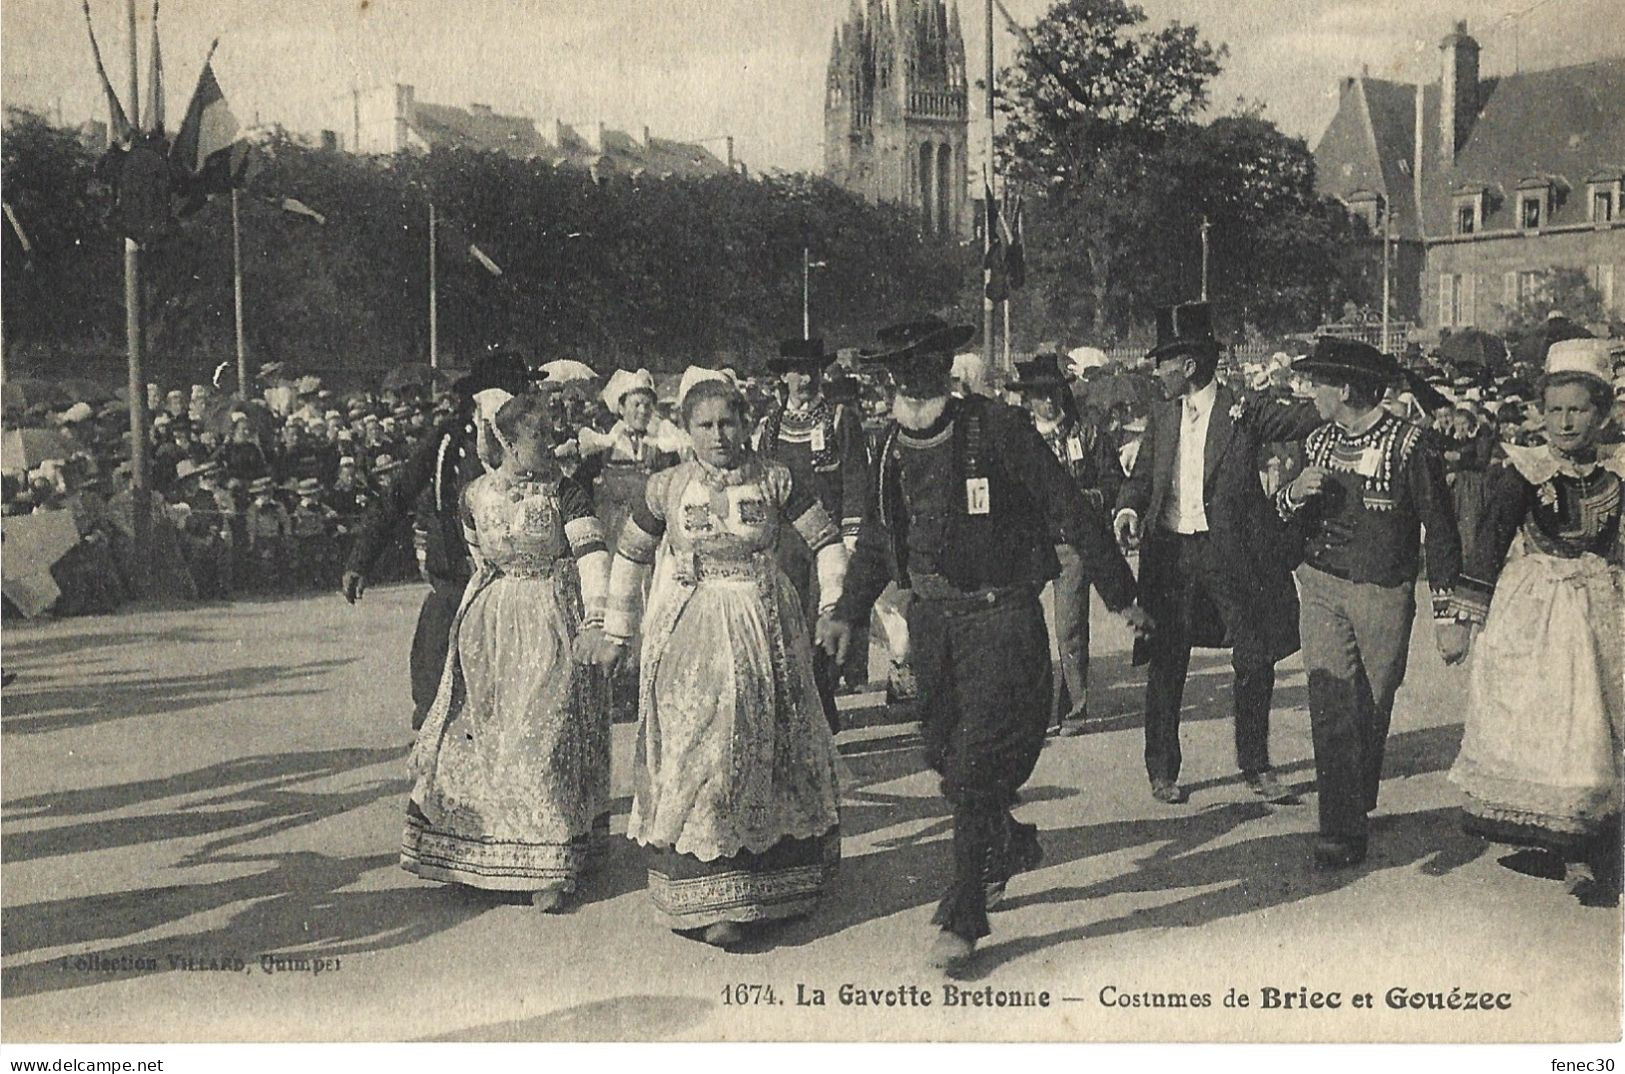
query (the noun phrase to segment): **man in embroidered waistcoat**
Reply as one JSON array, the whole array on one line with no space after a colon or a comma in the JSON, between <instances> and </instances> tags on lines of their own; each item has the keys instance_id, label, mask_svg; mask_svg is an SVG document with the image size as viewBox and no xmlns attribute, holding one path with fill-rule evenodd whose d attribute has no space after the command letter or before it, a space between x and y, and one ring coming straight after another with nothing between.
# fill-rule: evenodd
<instances>
[{"instance_id":1,"label":"man in embroidered waistcoat","mask_svg":"<svg viewBox=\"0 0 1625 1074\"><path fill-rule=\"evenodd\" d=\"M926 756L953 811L954 874L933 921L941 928L927 960L951 972L971 958L977 940L988 933L987 908L1013 874L1033 867L1042 858L1034 827L1015 821L1010 812L1040 753L1051 706L1051 661L1039 592L1059 571L1054 548L1056 538L1075 547L1104 602L1144 632L1150 619L1135 604L1136 585L1125 559L1113 544L1103 511L1090 505L1021 411L981 396L949 398L951 354L974 330L932 318L889 328L880 334L883 351L865 358L891 367L898 392L876 470L876 492L859 532L840 601L818 628L819 642L839 658L889 582L910 589L909 630Z\"/></svg>"},{"instance_id":2,"label":"man in embroidered waistcoat","mask_svg":"<svg viewBox=\"0 0 1625 1074\"><path fill-rule=\"evenodd\" d=\"M1396 362L1360 341L1324 338L1292 369L1311 378L1315 408L1326 421L1305 439L1305 469L1275 497L1280 516L1291 521L1304 540L1303 564L1297 570L1302 600L1301 625L1318 788L1319 836L1313 857L1318 868L1342 868L1359 864L1366 856L1368 814L1376 808L1384 750L1397 689L1404 678L1422 548L1433 598L1437 643L1446 663L1459 663L1468 650L1468 630L1450 612L1450 597L1463 560L1440 450L1421 430L1380 407L1386 386L1401 374Z\"/></svg>"},{"instance_id":3,"label":"man in embroidered waistcoat","mask_svg":"<svg viewBox=\"0 0 1625 1074\"><path fill-rule=\"evenodd\" d=\"M825 351L822 339L789 339L780 344L778 358L770 358L767 365L781 377L785 391L784 402L770 409L757 432L756 449L760 455L787 465L800 486L814 489L824 509L839 526L850 555L870 494L868 451L860 415L853 407L828 401L823 394L824 371L837 357ZM815 624L819 605L813 556L791 528L785 527L779 554L783 566L802 597L810 628ZM831 730L838 730L835 696L841 666L821 650L815 651L814 676Z\"/></svg>"},{"instance_id":4,"label":"man in embroidered waistcoat","mask_svg":"<svg viewBox=\"0 0 1625 1074\"><path fill-rule=\"evenodd\" d=\"M523 359L515 353L501 351L483 355L454 387L460 408L421 440L405 466L398 470L390 484L373 500L350 553L341 582L342 595L353 605L362 595L375 562L414 517L425 537L423 567L431 587L421 606L411 648L410 669L414 730L420 727L437 692L449 643L449 629L472 571L459 517L460 493L465 486L485 471L477 452L472 400L475 393L493 387L520 395L533 381Z\"/></svg>"},{"instance_id":5,"label":"man in embroidered waistcoat","mask_svg":"<svg viewBox=\"0 0 1625 1074\"><path fill-rule=\"evenodd\" d=\"M1149 354L1167 400L1154 405L1130 475L1120 489L1113 525L1121 544L1140 544L1139 578L1145 607L1160 627L1149 643L1135 645L1134 663L1148 663L1145 726L1145 764L1154 798L1170 805L1187 800L1178 780L1182 762L1179 735L1180 713L1192 646L1232 649L1235 752L1248 788L1267 801L1289 805L1297 799L1274 777L1267 747L1276 662L1298 650L1298 605L1290 573L1293 563L1289 537L1263 491L1259 470L1262 444L1299 438L1320 421L1307 406L1286 410L1253 408L1214 380L1220 351L1207 303L1192 303L1157 311L1157 345Z\"/></svg>"}]
</instances>

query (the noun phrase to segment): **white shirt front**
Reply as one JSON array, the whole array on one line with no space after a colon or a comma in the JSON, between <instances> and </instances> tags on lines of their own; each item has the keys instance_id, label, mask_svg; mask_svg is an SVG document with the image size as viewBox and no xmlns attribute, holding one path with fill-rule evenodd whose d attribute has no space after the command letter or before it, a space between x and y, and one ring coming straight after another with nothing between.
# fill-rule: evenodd
<instances>
[{"instance_id":1,"label":"white shirt front","mask_svg":"<svg viewBox=\"0 0 1625 1074\"><path fill-rule=\"evenodd\" d=\"M1181 534L1193 534L1207 532L1209 528L1204 505L1205 443L1217 392L1217 383L1211 381L1202 388L1186 395L1179 401L1180 429L1172 488L1161 520L1165 528Z\"/></svg>"}]
</instances>

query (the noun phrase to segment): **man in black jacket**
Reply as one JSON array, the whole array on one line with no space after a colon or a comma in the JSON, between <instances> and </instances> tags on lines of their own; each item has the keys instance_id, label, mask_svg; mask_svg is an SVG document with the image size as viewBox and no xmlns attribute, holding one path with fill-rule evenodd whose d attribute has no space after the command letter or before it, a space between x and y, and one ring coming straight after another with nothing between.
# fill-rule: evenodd
<instances>
[{"instance_id":1,"label":"man in black jacket","mask_svg":"<svg viewBox=\"0 0 1625 1074\"><path fill-rule=\"evenodd\" d=\"M950 398L951 352L973 332L932 319L887 328L880 336L884 350L865 358L892 368L898 395L876 469L876 493L861 525L840 600L818 627L819 642L840 661L857 624L867 622L874 602L890 581L913 591L908 617L926 756L954 813L954 877L933 918L942 930L929 953L930 965L953 971L970 958L977 940L988 933L987 906L1014 873L1035 867L1041 856L1034 827L1015 821L1010 812L1041 751L1051 704L1050 645L1038 593L1059 571L1054 540L1075 546L1105 603L1143 632L1150 620L1135 604L1136 585L1128 565L1112 541L1103 511L1086 500L1022 411L979 396Z\"/></svg>"},{"instance_id":2,"label":"man in black jacket","mask_svg":"<svg viewBox=\"0 0 1625 1074\"><path fill-rule=\"evenodd\" d=\"M1321 421L1311 407L1254 408L1214 380L1220 349L1205 302L1158 310L1158 345L1149 353L1167 400L1154 406L1132 471L1119 491L1113 527L1123 545L1140 543L1140 584L1144 605L1160 626L1154 640L1136 646L1135 663L1149 662L1146 698L1145 763L1154 798L1169 805L1185 802L1187 795L1177 782L1182 761L1179 737L1180 710L1192 647L1232 648L1236 761L1250 790L1266 801L1288 804L1298 801L1273 775L1267 746L1276 662L1298 650L1298 603L1290 572L1296 561L1294 544L1264 493L1258 470L1261 444L1300 439Z\"/></svg>"},{"instance_id":3,"label":"man in black jacket","mask_svg":"<svg viewBox=\"0 0 1625 1074\"><path fill-rule=\"evenodd\" d=\"M532 379L522 358L511 352L496 352L477 358L470 373L453 386L460 403L457 412L424 438L388 487L374 500L350 553L341 584L343 597L353 605L362 595L374 563L414 516L427 537L423 567L431 587L421 607L411 649L410 667L415 729L421 727L437 692L448 647L450 626L472 570L458 512L462 489L485 471L476 449L477 433L472 401L475 392L497 387L517 395L528 389Z\"/></svg>"}]
</instances>

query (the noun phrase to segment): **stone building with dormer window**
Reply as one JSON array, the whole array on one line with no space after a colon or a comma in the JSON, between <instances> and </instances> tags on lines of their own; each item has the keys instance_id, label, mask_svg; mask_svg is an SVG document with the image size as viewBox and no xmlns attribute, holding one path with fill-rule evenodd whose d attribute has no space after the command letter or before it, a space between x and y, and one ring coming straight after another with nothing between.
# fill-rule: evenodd
<instances>
[{"instance_id":1,"label":"stone building with dormer window","mask_svg":"<svg viewBox=\"0 0 1625 1074\"><path fill-rule=\"evenodd\" d=\"M1318 187L1341 200L1375 237L1382 235L1385 212L1391 214L1397 317L1417 317L1427 329L1474 327L1497 331L1510 310L1553 268L1582 269L1614 316L1625 315L1625 222L1620 211L1625 152L1625 57L1548 70L1480 77L1480 46L1461 21L1440 43L1440 78L1423 86L1365 77L1344 79L1338 110L1315 149Z\"/></svg>"}]
</instances>

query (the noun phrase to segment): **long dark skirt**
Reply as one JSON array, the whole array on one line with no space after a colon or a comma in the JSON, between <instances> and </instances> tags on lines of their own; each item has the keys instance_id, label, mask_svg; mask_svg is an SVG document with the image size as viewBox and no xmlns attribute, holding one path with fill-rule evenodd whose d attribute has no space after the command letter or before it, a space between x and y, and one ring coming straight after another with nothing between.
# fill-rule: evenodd
<instances>
[{"instance_id":1,"label":"long dark skirt","mask_svg":"<svg viewBox=\"0 0 1625 1074\"><path fill-rule=\"evenodd\" d=\"M835 873L841 853L838 825L820 836L803 839L786 837L762 853L745 852L707 862L668 848L644 847L648 862L647 885L658 916L667 927L680 931L698 929L722 922L742 923L802 917L813 911L821 891Z\"/></svg>"}]
</instances>

